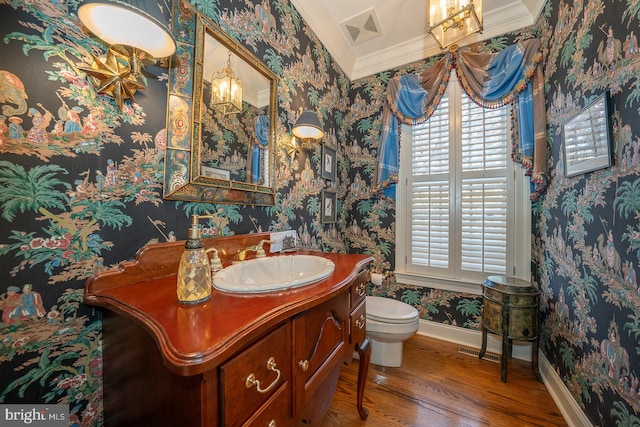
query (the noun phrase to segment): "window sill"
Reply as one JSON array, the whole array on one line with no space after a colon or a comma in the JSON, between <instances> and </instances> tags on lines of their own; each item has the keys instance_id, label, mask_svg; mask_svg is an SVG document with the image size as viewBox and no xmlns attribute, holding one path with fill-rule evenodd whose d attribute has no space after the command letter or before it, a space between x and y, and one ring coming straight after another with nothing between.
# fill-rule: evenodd
<instances>
[{"instance_id":1,"label":"window sill","mask_svg":"<svg viewBox=\"0 0 640 427\"><path fill-rule=\"evenodd\" d=\"M398 283L403 284L426 287L435 289L472 294L477 295L481 295L482 293L481 281L476 282L471 282L459 280L455 280L433 277L427 277L423 275L412 274L403 272L395 271L394 274Z\"/></svg>"}]
</instances>

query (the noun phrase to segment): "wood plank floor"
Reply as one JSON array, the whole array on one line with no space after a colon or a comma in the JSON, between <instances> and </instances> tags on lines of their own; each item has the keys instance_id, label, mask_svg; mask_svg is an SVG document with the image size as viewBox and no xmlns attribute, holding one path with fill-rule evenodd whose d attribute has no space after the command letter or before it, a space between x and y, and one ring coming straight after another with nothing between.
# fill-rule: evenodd
<instances>
[{"instance_id":1,"label":"wood plank floor","mask_svg":"<svg viewBox=\"0 0 640 427\"><path fill-rule=\"evenodd\" d=\"M383 426L455 427L498 426L548 426L559 427L567 425L544 385L537 381L528 362L516 359L510 360L507 383L500 382L500 364L458 352L459 345L419 335L415 336L405 342L403 365L399 368L387 368L371 364L367 380L364 405L369 411L368 421L363 421L359 418L355 407L358 361L354 360L350 365L343 367L337 390L328 413L318 427Z\"/></svg>"}]
</instances>

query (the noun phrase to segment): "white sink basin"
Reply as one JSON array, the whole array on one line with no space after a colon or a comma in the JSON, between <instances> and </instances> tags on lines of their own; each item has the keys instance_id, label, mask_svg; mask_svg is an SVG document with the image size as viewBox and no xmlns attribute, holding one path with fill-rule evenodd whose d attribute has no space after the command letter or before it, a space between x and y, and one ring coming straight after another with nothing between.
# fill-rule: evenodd
<instances>
[{"instance_id":1,"label":"white sink basin","mask_svg":"<svg viewBox=\"0 0 640 427\"><path fill-rule=\"evenodd\" d=\"M330 260L319 256L309 255L282 255L270 257L253 259L231 265L217 272L213 278L213 287L223 291L241 293L266 292L292 288L309 284L324 279L332 274L335 269L335 264Z\"/></svg>"}]
</instances>

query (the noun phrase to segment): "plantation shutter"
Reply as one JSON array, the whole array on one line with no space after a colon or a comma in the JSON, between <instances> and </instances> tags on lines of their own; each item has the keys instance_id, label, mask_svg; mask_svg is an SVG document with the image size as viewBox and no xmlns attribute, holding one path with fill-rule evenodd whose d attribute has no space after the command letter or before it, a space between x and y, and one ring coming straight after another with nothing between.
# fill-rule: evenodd
<instances>
[{"instance_id":1,"label":"plantation shutter","mask_svg":"<svg viewBox=\"0 0 640 427\"><path fill-rule=\"evenodd\" d=\"M459 91L462 102L451 104L446 94L434 114L424 124L412 126L411 175L408 182L411 229L410 263L415 266L464 272L505 274L507 259L507 223L508 193L507 170L509 158L508 108L486 109L475 104L463 91ZM460 125L451 127L451 121Z\"/></svg>"},{"instance_id":2,"label":"plantation shutter","mask_svg":"<svg viewBox=\"0 0 640 427\"><path fill-rule=\"evenodd\" d=\"M462 270L478 272L497 273L506 273L507 222L507 179L506 174L508 157L507 108L491 109L481 108L463 93L461 106L462 112L461 138L462 152L461 256Z\"/></svg>"},{"instance_id":3,"label":"plantation shutter","mask_svg":"<svg viewBox=\"0 0 640 427\"><path fill-rule=\"evenodd\" d=\"M449 132L449 99L445 94L433 115L425 123L412 127L413 142L412 147L412 172L413 178L411 188L412 200L411 205L412 231L411 236L412 240L411 249L413 264L428 267L447 268L449 260L450 199L449 166L450 137Z\"/></svg>"}]
</instances>

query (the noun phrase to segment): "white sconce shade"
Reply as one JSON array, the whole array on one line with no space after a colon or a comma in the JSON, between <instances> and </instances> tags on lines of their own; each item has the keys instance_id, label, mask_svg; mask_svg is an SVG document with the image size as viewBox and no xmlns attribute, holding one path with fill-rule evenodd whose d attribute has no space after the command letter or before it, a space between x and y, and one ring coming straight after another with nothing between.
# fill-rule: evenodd
<instances>
[{"instance_id":1,"label":"white sconce shade","mask_svg":"<svg viewBox=\"0 0 640 427\"><path fill-rule=\"evenodd\" d=\"M78 16L82 23L96 36L111 45L125 45L139 49L156 58L161 58L169 56L175 52L176 46L175 38L167 25L159 3L154 0L87 0L78 7Z\"/></svg>"},{"instance_id":2,"label":"white sconce shade","mask_svg":"<svg viewBox=\"0 0 640 427\"><path fill-rule=\"evenodd\" d=\"M431 0L430 5L429 27L427 29L427 34L431 34L438 43L441 48L444 49L456 43L463 38L475 33L483 31L482 12L482 0Z\"/></svg>"},{"instance_id":3,"label":"white sconce shade","mask_svg":"<svg viewBox=\"0 0 640 427\"><path fill-rule=\"evenodd\" d=\"M319 119L316 113L311 110L305 110L300 116L296 122L292 130L293 135L301 139L319 139L323 137L324 133L320 125Z\"/></svg>"}]
</instances>

